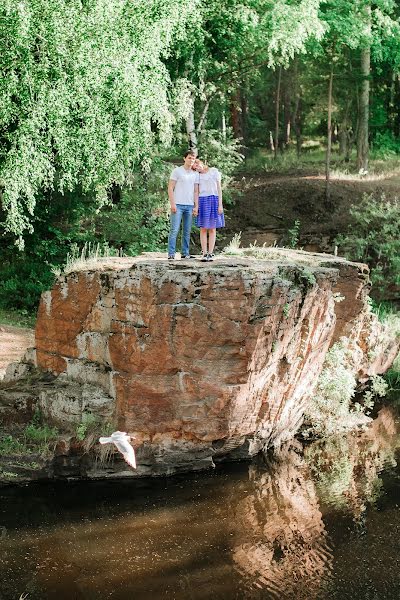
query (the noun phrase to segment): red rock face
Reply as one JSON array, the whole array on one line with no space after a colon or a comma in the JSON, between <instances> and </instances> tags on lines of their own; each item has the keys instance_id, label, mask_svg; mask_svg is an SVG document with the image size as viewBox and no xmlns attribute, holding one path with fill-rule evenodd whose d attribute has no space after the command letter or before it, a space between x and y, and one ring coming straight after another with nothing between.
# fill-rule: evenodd
<instances>
[{"instance_id":1,"label":"red rock face","mask_svg":"<svg viewBox=\"0 0 400 600\"><path fill-rule=\"evenodd\" d=\"M271 445L293 436L301 421L305 405L320 373L326 352L334 339L353 330L359 335L368 287L368 277L364 266L327 256L287 251L288 261L221 258L212 263L168 261L153 257L144 257L109 260L99 271L74 273L59 279L52 291L43 294L36 331L37 365L56 374L64 373L72 381L99 385L109 394L118 427L135 435L145 457L192 453L196 448L208 458L229 453L236 447L243 447L245 453L255 454L263 445ZM345 290L346 298L342 305L334 302L334 293ZM306 254L309 265L303 267Z\"/></svg>"}]
</instances>

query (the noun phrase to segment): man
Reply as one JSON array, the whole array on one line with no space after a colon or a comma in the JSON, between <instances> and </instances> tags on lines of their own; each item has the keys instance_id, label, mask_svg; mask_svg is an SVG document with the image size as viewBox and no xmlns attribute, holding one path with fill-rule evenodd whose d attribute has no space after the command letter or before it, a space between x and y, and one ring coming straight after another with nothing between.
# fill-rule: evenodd
<instances>
[{"instance_id":1,"label":"man","mask_svg":"<svg viewBox=\"0 0 400 600\"><path fill-rule=\"evenodd\" d=\"M189 246L192 221L192 216L197 215L198 205L198 185L199 177L197 172L192 169L196 156L192 151L188 151L185 155L183 165L174 169L171 174L168 186L168 194L171 208L170 221L171 224L168 245L168 260L175 259L176 241L182 220L183 224L181 254L181 258L186 259L190 258Z\"/></svg>"}]
</instances>

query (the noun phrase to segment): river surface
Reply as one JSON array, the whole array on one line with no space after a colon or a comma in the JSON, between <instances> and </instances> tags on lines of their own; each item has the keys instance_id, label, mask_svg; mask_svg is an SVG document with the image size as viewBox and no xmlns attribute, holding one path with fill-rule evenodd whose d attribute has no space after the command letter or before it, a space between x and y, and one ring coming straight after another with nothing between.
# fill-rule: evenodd
<instances>
[{"instance_id":1,"label":"river surface","mask_svg":"<svg viewBox=\"0 0 400 600\"><path fill-rule=\"evenodd\" d=\"M400 430L398 413L386 406L366 431L332 438L303 446L296 441L284 447L273 457L258 457L254 462L225 465L210 473L164 478L151 481L118 480L102 482L63 482L0 489L0 600L76 600L116 599L120 600L197 599L392 600L400 599Z\"/></svg>"}]
</instances>

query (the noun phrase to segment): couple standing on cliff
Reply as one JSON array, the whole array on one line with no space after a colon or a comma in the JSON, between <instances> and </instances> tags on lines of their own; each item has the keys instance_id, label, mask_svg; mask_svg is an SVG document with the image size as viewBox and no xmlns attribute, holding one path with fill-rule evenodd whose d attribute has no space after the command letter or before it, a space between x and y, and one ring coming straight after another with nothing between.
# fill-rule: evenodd
<instances>
[{"instance_id":1,"label":"couple standing on cliff","mask_svg":"<svg viewBox=\"0 0 400 600\"><path fill-rule=\"evenodd\" d=\"M193 151L188 151L185 155L183 165L174 169L170 177L168 188L168 193L171 211L170 218L170 231L168 245L168 260L175 259L176 242L180 227L183 222L181 259L192 258L189 250L192 216L196 216L196 223L200 230L200 239L202 251L202 262L213 261L216 236L216 229L225 226L222 200L221 175L218 169L209 167L197 158Z\"/></svg>"}]
</instances>

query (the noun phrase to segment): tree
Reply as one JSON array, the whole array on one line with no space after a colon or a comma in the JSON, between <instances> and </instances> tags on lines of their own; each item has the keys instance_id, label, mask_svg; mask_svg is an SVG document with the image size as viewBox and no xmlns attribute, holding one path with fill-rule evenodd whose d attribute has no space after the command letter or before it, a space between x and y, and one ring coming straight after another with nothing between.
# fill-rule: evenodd
<instances>
[{"instance_id":1,"label":"tree","mask_svg":"<svg viewBox=\"0 0 400 600\"><path fill-rule=\"evenodd\" d=\"M30 229L38 192L42 190L73 190L77 185L96 194L100 205L107 200L107 192L113 184L122 184L131 178L134 166L140 164L145 167L157 139L166 145L171 141L173 120L183 115L186 109L185 103L174 102L174 94L169 74L164 63L174 42L186 38L185 26L196 9L196 1L182 0L73 0L68 1L26 0L16 3L11 0L4 0L0 8L0 54L1 58L0 107L0 180L4 216L3 229L19 235Z\"/></svg>"}]
</instances>

